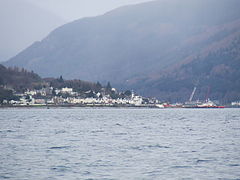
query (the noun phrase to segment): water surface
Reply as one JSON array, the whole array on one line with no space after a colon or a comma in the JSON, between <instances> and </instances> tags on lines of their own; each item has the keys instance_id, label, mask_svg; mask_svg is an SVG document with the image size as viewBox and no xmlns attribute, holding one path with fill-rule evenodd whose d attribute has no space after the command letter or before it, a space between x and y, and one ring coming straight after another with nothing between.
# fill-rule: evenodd
<instances>
[{"instance_id":1,"label":"water surface","mask_svg":"<svg viewBox=\"0 0 240 180\"><path fill-rule=\"evenodd\" d=\"M103 108L99 109L91 108L71 108L39 109L35 108L25 109L18 108L12 109L0 109L0 179L6 178L19 180L26 179L100 179L108 180L113 179L224 179L240 179L240 109L127 109Z\"/></svg>"}]
</instances>

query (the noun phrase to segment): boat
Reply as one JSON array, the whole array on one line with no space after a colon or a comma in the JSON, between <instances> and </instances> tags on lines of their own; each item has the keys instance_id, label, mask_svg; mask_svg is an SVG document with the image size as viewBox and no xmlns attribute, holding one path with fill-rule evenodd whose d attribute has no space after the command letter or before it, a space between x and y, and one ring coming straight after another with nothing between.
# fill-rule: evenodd
<instances>
[{"instance_id":1,"label":"boat","mask_svg":"<svg viewBox=\"0 0 240 180\"><path fill-rule=\"evenodd\" d=\"M224 108L224 106L219 106L217 105L209 99L207 100L205 100L207 101L200 104L198 104L196 108Z\"/></svg>"},{"instance_id":2,"label":"boat","mask_svg":"<svg viewBox=\"0 0 240 180\"><path fill-rule=\"evenodd\" d=\"M205 101L201 101L197 100L198 101L192 101L193 98L196 91L196 87L194 87L194 89L190 97L188 102L184 103L183 108L224 108L226 107L217 105L212 101L208 98L209 90L208 91L206 98L206 100Z\"/></svg>"},{"instance_id":3,"label":"boat","mask_svg":"<svg viewBox=\"0 0 240 180\"><path fill-rule=\"evenodd\" d=\"M167 103L165 103L163 104L164 108L182 108L183 105L180 103L171 104Z\"/></svg>"},{"instance_id":4,"label":"boat","mask_svg":"<svg viewBox=\"0 0 240 180\"><path fill-rule=\"evenodd\" d=\"M156 104L155 106L158 108L165 108L163 104Z\"/></svg>"}]
</instances>

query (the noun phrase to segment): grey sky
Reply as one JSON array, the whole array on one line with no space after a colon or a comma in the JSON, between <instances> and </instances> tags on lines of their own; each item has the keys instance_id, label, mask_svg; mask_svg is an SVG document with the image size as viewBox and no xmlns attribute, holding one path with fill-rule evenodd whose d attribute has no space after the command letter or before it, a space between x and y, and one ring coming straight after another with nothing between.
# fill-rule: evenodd
<instances>
[{"instance_id":1,"label":"grey sky","mask_svg":"<svg viewBox=\"0 0 240 180\"><path fill-rule=\"evenodd\" d=\"M99 15L118 7L126 5L139 3L143 2L152 1L150 0L27 0L30 2L57 15L66 20L67 21L71 21L82 17Z\"/></svg>"}]
</instances>

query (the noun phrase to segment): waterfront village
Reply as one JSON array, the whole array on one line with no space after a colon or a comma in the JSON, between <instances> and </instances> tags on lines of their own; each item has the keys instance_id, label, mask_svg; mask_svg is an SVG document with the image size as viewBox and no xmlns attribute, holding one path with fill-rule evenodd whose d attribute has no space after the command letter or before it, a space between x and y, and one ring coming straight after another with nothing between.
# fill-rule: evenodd
<instances>
[{"instance_id":1,"label":"waterfront village","mask_svg":"<svg viewBox=\"0 0 240 180\"><path fill-rule=\"evenodd\" d=\"M114 98L110 95L103 92L95 92L91 90L82 93L76 92L72 88L66 87L59 89L51 87L46 87L48 88L44 88L37 90L29 90L29 89L22 93L17 93L12 89L10 89L14 92L14 96L18 98L11 100L3 100L1 107L2 106L87 106L85 107L92 106L103 106L126 107L164 107L157 99L153 98L145 98L141 96L137 95L132 91L126 91L124 95L124 93L118 93L115 88L111 88L111 92L115 94Z\"/></svg>"},{"instance_id":2,"label":"waterfront village","mask_svg":"<svg viewBox=\"0 0 240 180\"><path fill-rule=\"evenodd\" d=\"M193 96L195 91L194 90L188 102L171 104L167 103L162 103L155 98L147 98L136 94L132 91L119 92L109 84L109 87L101 87L98 91L90 90L79 92L76 91L72 88L66 87L58 88L50 86L39 88L41 89L27 89L21 93L17 92L12 88L5 86L1 87L14 93L11 99L3 99L0 104L0 107L33 107L42 106L53 107L62 106L69 107L73 106L80 107L139 107L162 108L213 108L236 107L240 107L240 101L233 102L227 106L221 106L217 105L212 101L208 100L202 101L192 101Z\"/></svg>"}]
</instances>

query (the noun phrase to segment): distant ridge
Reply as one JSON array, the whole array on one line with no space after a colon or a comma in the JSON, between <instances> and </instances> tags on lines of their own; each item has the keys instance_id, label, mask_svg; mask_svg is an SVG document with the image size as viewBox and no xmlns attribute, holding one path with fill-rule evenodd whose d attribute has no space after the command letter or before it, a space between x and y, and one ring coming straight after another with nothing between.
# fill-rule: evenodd
<instances>
[{"instance_id":1,"label":"distant ridge","mask_svg":"<svg viewBox=\"0 0 240 180\"><path fill-rule=\"evenodd\" d=\"M211 86L211 98L225 101L240 98L238 89L239 69L239 61L240 13L239 9L240 5L240 1L236 0L172 0L170 1L156 1L119 8L104 15L92 18L86 18L78 20L60 27L56 29L40 42L37 42L8 61L3 65L12 66L18 66L33 70L43 76L57 76L62 75L67 78L79 78L94 81L104 82L109 81L114 82L114 86L125 88L130 88L138 90L149 96L156 96L163 99L171 101L185 101L198 80L199 84L199 97L202 98L206 88Z\"/></svg>"}]
</instances>

